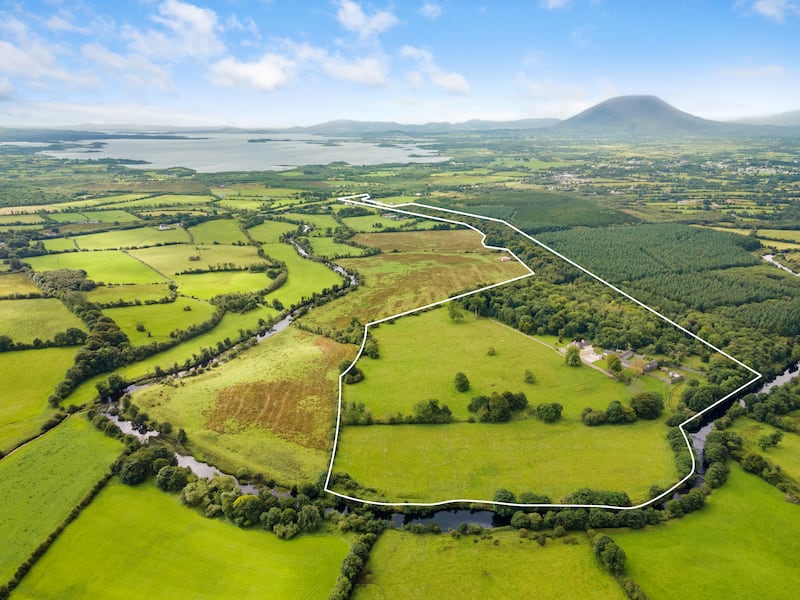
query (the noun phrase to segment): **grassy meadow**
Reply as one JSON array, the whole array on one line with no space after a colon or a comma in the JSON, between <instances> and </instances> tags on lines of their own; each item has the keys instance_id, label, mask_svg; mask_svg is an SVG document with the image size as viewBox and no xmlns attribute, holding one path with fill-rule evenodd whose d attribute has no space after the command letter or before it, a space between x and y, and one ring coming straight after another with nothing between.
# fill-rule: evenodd
<instances>
[{"instance_id":1,"label":"grassy meadow","mask_svg":"<svg viewBox=\"0 0 800 600\"><path fill-rule=\"evenodd\" d=\"M264 243L278 243L281 234L291 231L296 231L298 226L293 223L288 223L273 221L264 221L264 222L247 230L248 234L256 241Z\"/></svg>"},{"instance_id":2,"label":"grassy meadow","mask_svg":"<svg viewBox=\"0 0 800 600\"><path fill-rule=\"evenodd\" d=\"M133 248L152 246L160 244L185 243L189 241L189 236L184 229L175 227L164 230L148 227L128 229L79 236L70 238L81 250L99 250Z\"/></svg>"},{"instance_id":3,"label":"grassy meadow","mask_svg":"<svg viewBox=\"0 0 800 600\"><path fill-rule=\"evenodd\" d=\"M427 598L480 598L485 600L516 598L556 599L567 598L622 599L626 596L615 580L600 568L585 534L570 536L571 544L564 543L565 538L549 540L543 548L532 539L521 539L517 531L494 531L489 540L467 535L456 539L448 535L417 535L389 529L380 537L366 566L365 573L354 595L355 600L397 600Z\"/></svg>"},{"instance_id":4,"label":"grassy meadow","mask_svg":"<svg viewBox=\"0 0 800 600\"><path fill-rule=\"evenodd\" d=\"M348 544L340 535L312 535L285 541L258 529L242 530L229 523L205 518L181 505L177 497L162 492L150 485L131 487L112 482L62 535L22 582L12 597L22 599L130 598L132 594L175 599L220 598L276 598L315 599L327 597L337 578L340 564L349 550Z\"/></svg>"},{"instance_id":5,"label":"grassy meadow","mask_svg":"<svg viewBox=\"0 0 800 600\"><path fill-rule=\"evenodd\" d=\"M82 414L76 414L50 432L2 459L0 465L0 527L5 542L0 545L0 581L6 581L39 544L61 523L92 487L108 470L109 466L122 450L122 443L98 432Z\"/></svg>"},{"instance_id":6,"label":"grassy meadow","mask_svg":"<svg viewBox=\"0 0 800 600\"><path fill-rule=\"evenodd\" d=\"M92 290L86 293L87 299L102 306L115 303L119 301L128 302L133 302L137 300L141 302L149 301L155 301L169 297L169 291L167 283L156 283L154 284L141 284L111 285L99 286Z\"/></svg>"},{"instance_id":7,"label":"grassy meadow","mask_svg":"<svg viewBox=\"0 0 800 600\"><path fill-rule=\"evenodd\" d=\"M190 228L188 232L191 236L195 244L221 244L250 243L241 229L238 221L233 219L219 219L206 221Z\"/></svg>"},{"instance_id":8,"label":"grassy meadow","mask_svg":"<svg viewBox=\"0 0 800 600\"><path fill-rule=\"evenodd\" d=\"M266 288L270 285L271 281L264 273L253 273L246 271L218 271L205 273L178 275L174 277L174 281L178 284L180 293L187 296L207 300L223 293L244 293L257 292Z\"/></svg>"},{"instance_id":9,"label":"grassy meadow","mask_svg":"<svg viewBox=\"0 0 800 600\"><path fill-rule=\"evenodd\" d=\"M213 266L231 263L238 267L245 267L251 264L264 262L262 258L258 256L256 247L250 246L214 245L207 246L182 244L148 248L130 251L130 255L148 265L165 276L170 277L186 271L198 269L207 269Z\"/></svg>"},{"instance_id":10,"label":"grassy meadow","mask_svg":"<svg viewBox=\"0 0 800 600\"><path fill-rule=\"evenodd\" d=\"M24 295L35 293L41 293L41 291L31 280L25 273L5 273L0 275L0 298L14 296L15 294Z\"/></svg>"},{"instance_id":11,"label":"grassy meadow","mask_svg":"<svg viewBox=\"0 0 800 600\"><path fill-rule=\"evenodd\" d=\"M0 353L0 388L2 392L0 399L0 452L7 452L23 441L37 434L43 424L55 413L48 405L48 398L73 362L77 348L47 348L43 349Z\"/></svg>"},{"instance_id":12,"label":"grassy meadow","mask_svg":"<svg viewBox=\"0 0 800 600\"><path fill-rule=\"evenodd\" d=\"M782 493L755 477L744 472L734 463L727 483L709 498L707 506L700 511L664 524L635 531L616 531L611 534L627 555L627 572L642 588L651 600L692 597L736 599L765 598L777 600L795 598L800 581L796 558L800 553L800 507L785 501Z\"/></svg>"},{"instance_id":13,"label":"grassy meadow","mask_svg":"<svg viewBox=\"0 0 800 600\"><path fill-rule=\"evenodd\" d=\"M163 282L164 278L161 274L135 258L133 253L129 254L114 250L90 252L74 252L59 254L52 254L24 259L36 271L46 271L62 269L85 270L89 279L109 284L138 283L154 283ZM153 249L163 252L166 247Z\"/></svg>"},{"instance_id":14,"label":"grassy meadow","mask_svg":"<svg viewBox=\"0 0 800 600\"><path fill-rule=\"evenodd\" d=\"M783 438L776 447L771 447L766 450L761 450L757 443L760 437L773 434L779 430L765 423L761 423L750 418L740 417L734 423L731 430L742 436L746 451L760 454L770 462L779 465L786 474L800 484L800 434L791 432L783 431Z\"/></svg>"},{"instance_id":15,"label":"grassy meadow","mask_svg":"<svg viewBox=\"0 0 800 600\"><path fill-rule=\"evenodd\" d=\"M8 300L0 300L0 333L9 336L13 341L29 344L37 338L43 341L50 341L58 332L65 332L68 328L86 329L84 323L76 316L71 313L57 298L34 298L32 299Z\"/></svg>"},{"instance_id":16,"label":"grassy meadow","mask_svg":"<svg viewBox=\"0 0 800 600\"><path fill-rule=\"evenodd\" d=\"M192 324L199 324L209 319L215 312L215 307L206 302L190 298L178 297L175 302L160 304L144 305L105 309L104 313L113 319L134 346L145 345L154 342L169 341L171 332L178 330L187 330Z\"/></svg>"},{"instance_id":17,"label":"grassy meadow","mask_svg":"<svg viewBox=\"0 0 800 600\"><path fill-rule=\"evenodd\" d=\"M305 298L310 298L313 294L337 284L342 284L344 280L341 276L319 263L302 258L291 245L279 243L262 245L265 254L271 258L285 263L288 270L288 278L282 286L268 295L268 301L276 298L286 307L299 302Z\"/></svg>"},{"instance_id":18,"label":"grassy meadow","mask_svg":"<svg viewBox=\"0 0 800 600\"><path fill-rule=\"evenodd\" d=\"M245 466L249 471L266 473L282 482L312 480L326 468L332 429L335 418L339 362L355 355L355 348L295 329L288 329L277 334L222 366L175 384L159 384L134 394L134 403L158 420L181 424L189 436L189 445L194 454L231 472Z\"/></svg>"}]
</instances>

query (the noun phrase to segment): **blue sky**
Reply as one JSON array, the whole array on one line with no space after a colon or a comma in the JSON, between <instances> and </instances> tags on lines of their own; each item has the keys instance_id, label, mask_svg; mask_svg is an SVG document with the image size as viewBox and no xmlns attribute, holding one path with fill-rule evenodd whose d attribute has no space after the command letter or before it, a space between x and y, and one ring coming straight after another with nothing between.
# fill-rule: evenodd
<instances>
[{"instance_id":1,"label":"blue sky","mask_svg":"<svg viewBox=\"0 0 800 600\"><path fill-rule=\"evenodd\" d=\"M351 0L0 0L0 125L127 124L269 126L307 125L331 119L388 120L411 123L444 120L568 117L608 97L627 94L654 93L683 110L709 118L736 118L800 109L800 0L483 0L396 0L371 2Z\"/></svg>"}]
</instances>

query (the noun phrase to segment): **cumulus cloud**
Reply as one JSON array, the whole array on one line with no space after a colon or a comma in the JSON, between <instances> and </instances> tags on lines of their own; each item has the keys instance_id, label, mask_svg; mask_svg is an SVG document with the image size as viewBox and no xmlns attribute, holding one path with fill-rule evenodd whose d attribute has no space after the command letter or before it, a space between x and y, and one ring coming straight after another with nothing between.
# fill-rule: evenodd
<instances>
[{"instance_id":1,"label":"cumulus cloud","mask_svg":"<svg viewBox=\"0 0 800 600\"><path fill-rule=\"evenodd\" d=\"M14 41L0 40L0 73L28 80L41 85L46 79L68 81L75 79L67 71L60 67L56 59L56 53L60 50L56 44L49 44L30 31L24 23L12 18L4 21L0 27Z\"/></svg>"},{"instance_id":2,"label":"cumulus cloud","mask_svg":"<svg viewBox=\"0 0 800 600\"><path fill-rule=\"evenodd\" d=\"M287 41L287 47L297 61L307 68L318 68L334 79L352 82L371 87L378 87L384 85L388 72L388 67L381 56L370 56L346 58L338 54L332 54L325 49L308 44L294 44Z\"/></svg>"},{"instance_id":3,"label":"cumulus cloud","mask_svg":"<svg viewBox=\"0 0 800 600\"><path fill-rule=\"evenodd\" d=\"M212 82L223 87L234 87L257 90L267 92L272 92L285 86L293 79L296 65L294 61L284 56L272 53L267 53L258 60L251 62L243 62L232 57L228 57L218 61L211 66L210 77Z\"/></svg>"},{"instance_id":4,"label":"cumulus cloud","mask_svg":"<svg viewBox=\"0 0 800 600\"><path fill-rule=\"evenodd\" d=\"M433 20L437 19L442 13L442 7L438 4L434 2L425 2L418 12L424 17Z\"/></svg>"},{"instance_id":5,"label":"cumulus cloud","mask_svg":"<svg viewBox=\"0 0 800 600\"><path fill-rule=\"evenodd\" d=\"M86 44L81 47L82 56L110 74L121 78L128 84L137 88L153 86L172 93L175 89L170 74L164 69L152 63L142 56L133 54L125 55L113 52L98 44Z\"/></svg>"},{"instance_id":6,"label":"cumulus cloud","mask_svg":"<svg viewBox=\"0 0 800 600\"><path fill-rule=\"evenodd\" d=\"M466 79L460 74L453 72L448 73L442 70L436 63L433 55L429 51L409 45L405 45L400 50L400 55L404 57L414 59L417 63L417 70L412 72L409 76L411 83L417 87L420 85L423 75L435 85L452 94L462 94L468 92L470 88Z\"/></svg>"},{"instance_id":7,"label":"cumulus cloud","mask_svg":"<svg viewBox=\"0 0 800 600\"><path fill-rule=\"evenodd\" d=\"M148 57L175 60L192 57L208 58L218 55L226 49L218 34L221 29L217 15L213 10L176 0L166 0L158 6L158 14L152 15L151 20L161 27L143 30L130 26L123 27L122 35L129 43L134 52Z\"/></svg>"},{"instance_id":8,"label":"cumulus cloud","mask_svg":"<svg viewBox=\"0 0 800 600\"><path fill-rule=\"evenodd\" d=\"M379 35L398 25L400 22L394 14L385 10L381 11L377 11L369 15L364 11L360 4L351 0L338 0L337 20L344 29L358 34L360 38L364 39Z\"/></svg>"},{"instance_id":9,"label":"cumulus cloud","mask_svg":"<svg viewBox=\"0 0 800 600\"><path fill-rule=\"evenodd\" d=\"M726 77L741 79L767 79L784 77L786 74L786 69L778 65L765 65L760 67L738 68L730 68L722 69L719 74Z\"/></svg>"},{"instance_id":10,"label":"cumulus cloud","mask_svg":"<svg viewBox=\"0 0 800 600\"><path fill-rule=\"evenodd\" d=\"M750 5L750 10L757 14L777 23L784 23L788 15L800 15L800 4L795 0L754 0Z\"/></svg>"}]
</instances>

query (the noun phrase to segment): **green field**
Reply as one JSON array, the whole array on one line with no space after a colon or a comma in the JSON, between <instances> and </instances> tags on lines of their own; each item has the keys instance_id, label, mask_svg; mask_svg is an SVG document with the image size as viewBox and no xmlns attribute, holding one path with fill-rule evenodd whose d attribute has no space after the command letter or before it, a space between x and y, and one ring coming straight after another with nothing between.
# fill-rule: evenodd
<instances>
[{"instance_id":1,"label":"green field","mask_svg":"<svg viewBox=\"0 0 800 600\"><path fill-rule=\"evenodd\" d=\"M193 227L188 230L195 244L233 244L239 242L246 244L250 242L240 228L238 221L232 219L209 220Z\"/></svg>"},{"instance_id":2,"label":"green field","mask_svg":"<svg viewBox=\"0 0 800 600\"><path fill-rule=\"evenodd\" d=\"M254 240L265 243L277 243L281 234L290 231L296 231L298 226L296 224L273 221L264 221L264 222L249 229L248 233Z\"/></svg>"},{"instance_id":3,"label":"green field","mask_svg":"<svg viewBox=\"0 0 800 600\"><path fill-rule=\"evenodd\" d=\"M615 540L627 554L627 572L642 588L651 600L669 599L685 597L739 599L762 598L791 600L796 597L800 579L796 558L800 553L800 507L786 502L781 493L756 477L745 473L734 463L727 484L713 493L704 510L664 524L638 531L625 530L612 533Z\"/></svg>"},{"instance_id":4,"label":"green field","mask_svg":"<svg viewBox=\"0 0 800 600\"><path fill-rule=\"evenodd\" d=\"M85 270L88 277L96 282L113 283L155 283L162 282L164 278L159 273L137 260L131 255L118 251L99 251L95 252L82 252L48 255L29 258L25 260L36 271L45 271L61 269ZM163 252L165 248L154 248Z\"/></svg>"},{"instance_id":5,"label":"green field","mask_svg":"<svg viewBox=\"0 0 800 600\"><path fill-rule=\"evenodd\" d=\"M113 319L134 346L145 345L154 342L170 341L170 333L180 329L185 331L193 324L199 324L209 319L215 311L215 307L206 302L189 298L180 297L171 303L144 305L105 309L104 313Z\"/></svg>"},{"instance_id":6,"label":"green field","mask_svg":"<svg viewBox=\"0 0 800 600\"><path fill-rule=\"evenodd\" d=\"M12 296L16 294L25 295L33 293L41 293L41 291L31 280L25 273L7 273L0 275L0 298L5 297Z\"/></svg>"},{"instance_id":7,"label":"green field","mask_svg":"<svg viewBox=\"0 0 800 600\"><path fill-rule=\"evenodd\" d=\"M355 348L291 328L268 339L229 363L201 375L182 381L180 386L156 385L134 394L134 402L158 421L166 420L186 430L191 448L195 454L231 473L243 466L253 472L266 473L282 482L312 480L326 468L331 429L335 419L336 396L339 361L355 355Z\"/></svg>"},{"instance_id":8,"label":"green field","mask_svg":"<svg viewBox=\"0 0 800 600\"><path fill-rule=\"evenodd\" d=\"M181 244L176 245L148 248L130 251L130 255L142 261L154 269L168 277L190 270L201 269L208 269L213 266L231 263L240 267L264 261L258 256L256 247L249 246L215 245L206 246L198 245Z\"/></svg>"},{"instance_id":9,"label":"green field","mask_svg":"<svg viewBox=\"0 0 800 600\"><path fill-rule=\"evenodd\" d=\"M386 217L378 214L365 216L344 218L343 221L348 227L358 232L379 232L386 228L397 228L423 230L432 228L437 222L432 220L423 219L419 220L411 218L402 218Z\"/></svg>"},{"instance_id":10,"label":"green field","mask_svg":"<svg viewBox=\"0 0 800 600\"><path fill-rule=\"evenodd\" d=\"M101 306L113 303L117 301L132 302L138 300L142 302L149 300L156 301L169 296L169 290L167 283L158 283L154 284L143 284L113 285L99 286L85 294L91 302L99 303Z\"/></svg>"},{"instance_id":11,"label":"green field","mask_svg":"<svg viewBox=\"0 0 800 600\"><path fill-rule=\"evenodd\" d=\"M257 292L266 288L271 284L271 280L263 273L252 273L248 271L222 271L206 273L181 275L174 276L174 281L178 284L180 293L184 295L206 300L221 294Z\"/></svg>"},{"instance_id":12,"label":"green field","mask_svg":"<svg viewBox=\"0 0 800 600\"><path fill-rule=\"evenodd\" d=\"M154 246L159 244L184 243L189 241L189 237L184 229L175 227L165 230L148 227L136 228L78 236L71 238L80 249L91 250L121 249Z\"/></svg>"},{"instance_id":13,"label":"green field","mask_svg":"<svg viewBox=\"0 0 800 600\"><path fill-rule=\"evenodd\" d=\"M121 202L114 202L115 205L124 205L125 208L131 208L167 206L187 206L208 204L214 200L214 196L198 195L161 195L140 199Z\"/></svg>"},{"instance_id":14,"label":"green field","mask_svg":"<svg viewBox=\"0 0 800 600\"><path fill-rule=\"evenodd\" d=\"M77 350L73 348L48 348L46 349L0 353L0 378L2 393L0 400L0 452L7 452L18 444L38 433L42 424L54 413L46 401L73 362L73 358Z\"/></svg>"},{"instance_id":15,"label":"green field","mask_svg":"<svg viewBox=\"0 0 800 600\"><path fill-rule=\"evenodd\" d=\"M41 216L34 214L30 214L8 215L4 214L0 216L0 225L27 224L36 224L44 222L44 220Z\"/></svg>"},{"instance_id":16,"label":"green field","mask_svg":"<svg viewBox=\"0 0 800 600\"><path fill-rule=\"evenodd\" d=\"M341 257L361 256L363 252L360 248L334 241L334 239L329 237L313 237L309 239L313 249L313 255L331 259Z\"/></svg>"},{"instance_id":17,"label":"green field","mask_svg":"<svg viewBox=\"0 0 800 600\"><path fill-rule=\"evenodd\" d=\"M68 237L66 238L59 238L47 239L43 241L44 247L51 252L58 252L78 249L74 237Z\"/></svg>"},{"instance_id":18,"label":"green field","mask_svg":"<svg viewBox=\"0 0 800 600\"><path fill-rule=\"evenodd\" d=\"M762 455L771 463L779 465L786 474L800 484L800 434L784 431L782 439L776 447L772 447L763 452L757 444L760 437L776 433L777 429L767 424L758 422L749 418L741 417L735 421L731 430L742 436L747 451Z\"/></svg>"},{"instance_id":19,"label":"green field","mask_svg":"<svg viewBox=\"0 0 800 600\"><path fill-rule=\"evenodd\" d=\"M622 599L626 596L615 580L601 569L594 557L585 533L569 537L574 543L562 543L565 538L550 540L543 548L532 539L521 539L517 531L494 531L489 540L467 535L456 539L448 535L420 535L390 530L380 536L366 567L366 576L356 589L355 600L415 600L425 598L457 598L504 599L518 598L559 599L567 598Z\"/></svg>"},{"instance_id":20,"label":"green field","mask_svg":"<svg viewBox=\"0 0 800 600\"><path fill-rule=\"evenodd\" d=\"M64 533L24 580L14 594L15 599L130 598L132 594L174 599L217 598L281 598L312 599L325 598L334 586L341 562L350 548L339 534L304 536L286 542L261 530L242 530L229 523L208 519L181 505L177 497L159 491L147 484L133 488L112 482ZM135 572L135 581L121 582L120 575Z\"/></svg>"},{"instance_id":21,"label":"green field","mask_svg":"<svg viewBox=\"0 0 800 600\"><path fill-rule=\"evenodd\" d=\"M381 255L336 260L337 264L361 274L365 282L344 298L315 309L304 318L309 323L323 327L334 325L345 328L354 316L364 323L392 315L447 298L450 294L467 289L504 281L525 274L526 270L517 261L499 262L500 254L481 248L479 241L481 236L471 231L454 231L408 232L356 236L356 241L380 248L385 252Z\"/></svg>"},{"instance_id":22,"label":"green field","mask_svg":"<svg viewBox=\"0 0 800 600\"><path fill-rule=\"evenodd\" d=\"M317 235L331 235L325 232L329 228L333 230L340 225L330 214L313 214L291 213L281 213L281 216L287 219L299 222L310 224L317 233Z\"/></svg>"},{"instance_id":23,"label":"green field","mask_svg":"<svg viewBox=\"0 0 800 600\"><path fill-rule=\"evenodd\" d=\"M89 220L98 221L105 223L134 223L141 220L136 216L123 210L101 210L97 211L83 211L80 213Z\"/></svg>"},{"instance_id":24,"label":"green field","mask_svg":"<svg viewBox=\"0 0 800 600\"><path fill-rule=\"evenodd\" d=\"M262 245L265 254L271 258L285 263L288 269L288 278L282 286L268 295L267 300L277 298L284 306L288 307L310 297L315 293L319 293L324 289L343 282L342 277L321 264L301 257L291 245L280 243Z\"/></svg>"},{"instance_id":25,"label":"green field","mask_svg":"<svg viewBox=\"0 0 800 600\"><path fill-rule=\"evenodd\" d=\"M587 406L603 410L613 400L627 401L633 394L650 388L652 382L665 394L667 385L651 378L635 379L631 385L626 386L587 366L576 368L567 366L563 356L553 348L519 332L489 319L477 319L467 312L461 322L450 321L446 307L424 313L408 316L370 330L379 347L381 356L377 361L364 356L358 364L365 374L364 382L344 387L344 400L364 404L370 409L375 417L384 418L397 413L410 414L415 403L432 398L450 406L455 418L465 420L471 415L466 408L472 396L507 391L524 391L531 405L556 401L564 406L563 419L582 427L579 413ZM455 390L453 380L457 372L465 372L471 384L470 391L462 393ZM524 384L525 372L529 368L536 376L536 384ZM495 356L486 356L490 347L495 349Z\"/></svg>"},{"instance_id":26,"label":"green field","mask_svg":"<svg viewBox=\"0 0 800 600\"><path fill-rule=\"evenodd\" d=\"M85 329L85 325L78 317L74 315L58 300L54 298L36 298L30 299L0 301L0 331L16 342L30 344L37 338L43 341L51 341L56 334L71 328Z\"/></svg>"},{"instance_id":27,"label":"green field","mask_svg":"<svg viewBox=\"0 0 800 600\"><path fill-rule=\"evenodd\" d=\"M109 465L123 451L120 442L97 432L82 414L76 414L47 434L3 459L0 464L0 526L5 542L0 545L0 581L5 582L31 553L64 519L108 469Z\"/></svg>"}]
</instances>

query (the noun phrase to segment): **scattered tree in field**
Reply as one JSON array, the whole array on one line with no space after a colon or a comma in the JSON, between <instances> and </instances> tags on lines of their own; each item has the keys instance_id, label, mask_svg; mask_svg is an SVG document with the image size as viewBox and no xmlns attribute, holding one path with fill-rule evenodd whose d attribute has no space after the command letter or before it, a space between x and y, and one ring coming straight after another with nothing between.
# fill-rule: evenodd
<instances>
[{"instance_id":1,"label":"scattered tree in field","mask_svg":"<svg viewBox=\"0 0 800 600\"><path fill-rule=\"evenodd\" d=\"M775 431L773 433L759 437L758 444L762 451L766 451L768 448L777 446L783 438L783 433L780 431Z\"/></svg>"},{"instance_id":2,"label":"scattered tree in field","mask_svg":"<svg viewBox=\"0 0 800 600\"><path fill-rule=\"evenodd\" d=\"M607 365L609 370L616 375L622 372L623 366L620 358L615 354L609 354L606 360Z\"/></svg>"},{"instance_id":3,"label":"scattered tree in field","mask_svg":"<svg viewBox=\"0 0 800 600\"><path fill-rule=\"evenodd\" d=\"M565 357L565 361L568 366L575 367L580 367L582 363L581 362L580 351L578 347L573 345L568 347L566 353Z\"/></svg>"},{"instance_id":4,"label":"scattered tree in field","mask_svg":"<svg viewBox=\"0 0 800 600\"><path fill-rule=\"evenodd\" d=\"M536 383L536 378L533 372L529 369L525 371L524 378L524 382L528 384L532 384Z\"/></svg>"},{"instance_id":5,"label":"scattered tree in field","mask_svg":"<svg viewBox=\"0 0 800 600\"><path fill-rule=\"evenodd\" d=\"M507 391L500 394L495 392L488 396L483 395L472 398L468 406L468 411L476 413L479 421L495 423L508 421L511 417L513 412L520 411L528 406L528 402L527 398L523 392L514 393Z\"/></svg>"},{"instance_id":6,"label":"scattered tree in field","mask_svg":"<svg viewBox=\"0 0 800 600\"><path fill-rule=\"evenodd\" d=\"M470 387L470 383L466 375L462 372L458 372L455 376L454 383L456 391L460 392L464 392L468 391Z\"/></svg>"},{"instance_id":7,"label":"scattered tree in field","mask_svg":"<svg viewBox=\"0 0 800 600\"><path fill-rule=\"evenodd\" d=\"M452 422L452 413L447 405L439 406L439 401L434 399L420 402L414 406L413 421L417 423L435 424L448 423Z\"/></svg>"},{"instance_id":8,"label":"scattered tree in field","mask_svg":"<svg viewBox=\"0 0 800 600\"><path fill-rule=\"evenodd\" d=\"M461 305L458 301L453 300L448 303L448 315L451 321L463 321L464 317Z\"/></svg>"},{"instance_id":9,"label":"scattered tree in field","mask_svg":"<svg viewBox=\"0 0 800 600\"><path fill-rule=\"evenodd\" d=\"M176 442L177 440L178 444L185 445L188 440L188 436L183 428L180 428L176 437Z\"/></svg>"},{"instance_id":10,"label":"scattered tree in field","mask_svg":"<svg viewBox=\"0 0 800 600\"><path fill-rule=\"evenodd\" d=\"M495 356L496 354L496 349L493 347L489 347L489 348L487 351L487 355L490 356Z\"/></svg>"},{"instance_id":11,"label":"scattered tree in field","mask_svg":"<svg viewBox=\"0 0 800 600\"><path fill-rule=\"evenodd\" d=\"M630 406L635 412L638 418L650 420L659 418L662 414L664 405L663 396L656 392L642 392L637 394L631 399Z\"/></svg>"},{"instance_id":12,"label":"scattered tree in field","mask_svg":"<svg viewBox=\"0 0 800 600\"><path fill-rule=\"evenodd\" d=\"M539 404L536 408L536 417L546 423L553 423L561 418L563 407L560 403L545 403Z\"/></svg>"}]
</instances>

